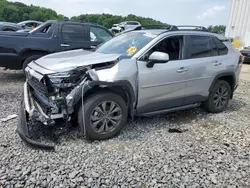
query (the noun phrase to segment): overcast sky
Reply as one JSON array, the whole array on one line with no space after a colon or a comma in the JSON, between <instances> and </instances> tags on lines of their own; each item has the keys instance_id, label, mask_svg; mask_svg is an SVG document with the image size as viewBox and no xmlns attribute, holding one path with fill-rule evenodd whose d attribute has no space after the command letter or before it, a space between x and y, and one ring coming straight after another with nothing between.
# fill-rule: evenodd
<instances>
[{"instance_id":1,"label":"overcast sky","mask_svg":"<svg viewBox=\"0 0 250 188\"><path fill-rule=\"evenodd\" d=\"M229 16L230 6L231 0L14 0L19 1L29 5L31 4L45 7L53 9L57 11L57 13L65 15L69 17L75 16L80 14L93 13L108 13L118 15L123 15L134 14L139 16L150 17L161 21L166 23L178 25L183 24L204 25L204 26L221 24L226 25L228 21Z\"/></svg>"}]
</instances>

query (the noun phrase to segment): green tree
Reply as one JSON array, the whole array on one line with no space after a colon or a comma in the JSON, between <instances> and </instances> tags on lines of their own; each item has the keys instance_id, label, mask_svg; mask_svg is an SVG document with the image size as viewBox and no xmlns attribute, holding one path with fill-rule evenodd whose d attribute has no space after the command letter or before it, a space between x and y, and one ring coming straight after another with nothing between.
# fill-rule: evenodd
<instances>
[{"instance_id":1,"label":"green tree","mask_svg":"<svg viewBox=\"0 0 250 188\"><path fill-rule=\"evenodd\" d=\"M225 33L226 27L227 26L222 25L218 25L214 26L210 25L208 28L208 29L210 32L221 33Z\"/></svg>"},{"instance_id":2,"label":"green tree","mask_svg":"<svg viewBox=\"0 0 250 188\"><path fill-rule=\"evenodd\" d=\"M54 11L54 10L37 6L31 5L29 6L25 4L18 2L9 2L6 0L0 0L0 21L13 22L18 22L23 21L29 19L41 21L45 21L50 20L60 19L65 16L59 15Z\"/></svg>"},{"instance_id":3,"label":"green tree","mask_svg":"<svg viewBox=\"0 0 250 188\"><path fill-rule=\"evenodd\" d=\"M0 21L14 22L18 22L30 19L44 22L48 20L65 19L69 19L61 14L57 14L54 10L37 6L32 5L28 5L18 2L10 2L6 0L0 0ZM86 22L96 23L104 26L108 28L111 28L113 24L119 23L125 21L137 21L144 25L168 25L156 20L151 18L147 18L130 14L126 16L122 16L107 14L80 14L82 15L72 17L71 20L80 20ZM208 26L208 30L212 32L224 33L226 27L223 25L219 25L217 26Z\"/></svg>"},{"instance_id":4,"label":"green tree","mask_svg":"<svg viewBox=\"0 0 250 188\"><path fill-rule=\"evenodd\" d=\"M96 23L104 26L108 28L112 27L113 24L119 23L125 21L137 21L141 23L143 25L160 25L164 23L155 20L151 18L146 18L134 15L131 14L123 17L124 16L119 16L107 14L83 14L81 15L72 17L71 20L83 20L81 21Z\"/></svg>"}]
</instances>

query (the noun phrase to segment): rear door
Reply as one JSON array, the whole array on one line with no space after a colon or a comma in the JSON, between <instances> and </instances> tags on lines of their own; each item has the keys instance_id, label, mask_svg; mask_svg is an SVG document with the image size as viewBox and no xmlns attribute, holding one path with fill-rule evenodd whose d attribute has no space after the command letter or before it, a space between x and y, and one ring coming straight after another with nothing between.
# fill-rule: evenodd
<instances>
[{"instance_id":1,"label":"rear door","mask_svg":"<svg viewBox=\"0 0 250 188\"><path fill-rule=\"evenodd\" d=\"M113 37L112 33L108 31L108 30L98 26L89 25L87 30L88 36L90 40L90 48L93 49L94 49L99 45L103 43L104 43L109 40Z\"/></svg>"},{"instance_id":2,"label":"rear door","mask_svg":"<svg viewBox=\"0 0 250 188\"><path fill-rule=\"evenodd\" d=\"M60 50L63 51L78 49L90 49L89 34L88 36L87 30L87 26L84 24L64 23L61 28L60 46Z\"/></svg>"},{"instance_id":3,"label":"rear door","mask_svg":"<svg viewBox=\"0 0 250 188\"><path fill-rule=\"evenodd\" d=\"M209 94L209 89L215 74L218 74L223 68L223 63L222 58L219 57L218 49L211 36L207 35L188 35L187 38L188 52L186 57L184 62L183 60L183 66L187 71L185 72L186 82L185 96L184 105L190 104L206 100L206 99Z\"/></svg>"}]
</instances>

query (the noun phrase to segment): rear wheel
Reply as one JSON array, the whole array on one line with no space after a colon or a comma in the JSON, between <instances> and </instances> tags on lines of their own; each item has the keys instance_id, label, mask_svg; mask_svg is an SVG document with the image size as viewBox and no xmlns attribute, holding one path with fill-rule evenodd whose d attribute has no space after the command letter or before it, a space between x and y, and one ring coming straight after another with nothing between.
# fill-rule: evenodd
<instances>
[{"instance_id":1,"label":"rear wheel","mask_svg":"<svg viewBox=\"0 0 250 188\"><path fill-rule=\"evenodd\" d=\"M84 130L84 126L83 121L85 122L86 133L88 138L92 140L102 140L111 138L117 135L125 125L127 120L128 113L128 109L126 104L122 97L115 94L108 92L104 92L106 93L101 93L95 94L90 97L85 101L84 106L84 121L83 118L83 112L82 105L79 109L78 114L78 122L80 127Z\"/></svg>"},{"instance_id":2,"label":"rear wheel","mask_svg":"<svg viewBox=\"0 0 250 188\"><path fill-rule=\"evenodd\" d=\"M204 102L203 107L209 112L214 113L218 113L223 111L227 108L230 98L232 91L230 86L229 83L223 80L218 80L217 82L210 93L208 100Z\"/></svg>"},{"instance_id":3,"label":"rear wheel","mask_svg":"<svg viewBox=\"0 0 250 188\"><path fill-rule=\"evenodd\" d=\"M23 73L25 73L25 69L29 63L42 57L44 55L32 55L28 57L23 63L22 67Z\"/></svg>"}]
</instances>

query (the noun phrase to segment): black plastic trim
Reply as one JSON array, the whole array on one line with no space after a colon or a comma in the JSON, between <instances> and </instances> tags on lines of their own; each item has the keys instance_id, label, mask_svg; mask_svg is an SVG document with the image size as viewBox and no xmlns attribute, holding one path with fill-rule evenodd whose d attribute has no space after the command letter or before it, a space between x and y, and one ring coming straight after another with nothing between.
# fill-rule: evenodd
<instances>
[{"instance_id":1,"label":"black plastic trim","mask_svg":"<svg viewBox=\"0 0 250 188\"><path fill-rule=\"evenodd\" d=\"M191 104L183 106L171 108L167 109L161 110L150 112L140 114L137 116L151 116L160 114L164 113L168 113L175 112L177 111L190 109L195 108L200 106L200 103L194 103L196 104Z\"/></svg>"},{"instance_id":2,"label":"black plastic trim","mask_svg":"<svg viewBox=\"0 0 250 188\"><path fill-rule=\"evenodd\" d=\"M236 77L234 72L223 72L225 73L221 73L216 76L213 81L209 89L209 92L211 92L214 86L219 79L226 76L232 76L234 81L233 84L233 89L235 87L236 83Z\"/></svg>"},{"instance_id":3,"label":"black plastic trim","mask_svg":"<svg viewBox=\"0 0 250 188\"><path fill-rule=\"evenodd\" d=\"M120 80L120 81L109 82L101 81L92 81L88 83L88 87L84 87L83 93L85 93L95 86L106 86L107 88L117 86L124 87L125 89L125 91L129 98L129 107L130 111L129 113L132 117L134 114L134 109L133 104L134 104L136 100L135 93L132 86L129 82L129 81L124 80ZM74 100L73 105L77 105L81 99L82 97L82 89L79 89L78 91L73 98L74 98Z\"/></svg>"}]
</instances>

